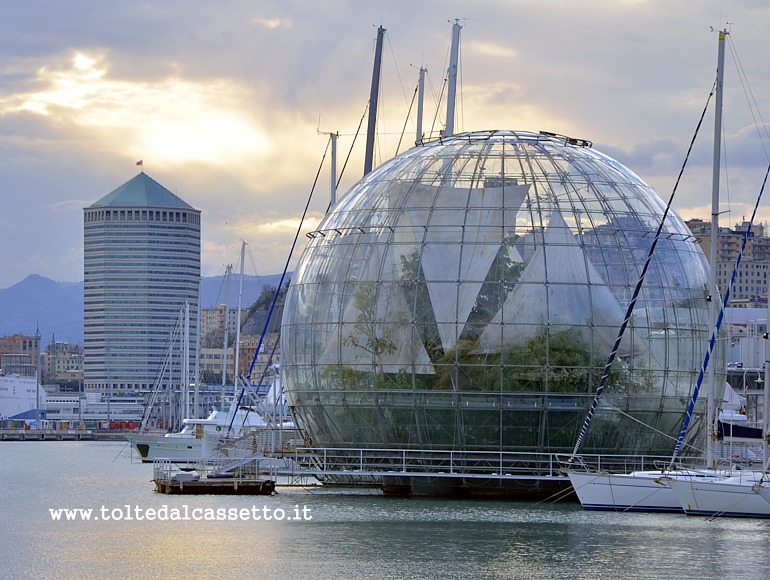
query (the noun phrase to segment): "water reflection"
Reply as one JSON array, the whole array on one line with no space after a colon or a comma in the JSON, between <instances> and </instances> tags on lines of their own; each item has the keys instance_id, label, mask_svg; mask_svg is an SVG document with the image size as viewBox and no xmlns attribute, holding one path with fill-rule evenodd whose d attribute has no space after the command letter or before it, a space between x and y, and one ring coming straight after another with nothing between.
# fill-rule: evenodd
<instances>
[{"instance_id":1,"label":"water reflection","mask_svg":"<svg viewBox=\"0 0 770 580\"><path fill-rule=\"evenodd\" d=\"M477 578L629 578L667 577L688 578L757 578L770 568L770 529L764 520L688 518L684 515L583 512L577 504L562 504L386 498L374 492L359 493L284 488L274 497L164 496L153 491L150 466L130 462L117 443L5 442L0 444L3 459L0 543L4 548L3 577L42 577L115 578L152 577L396 578L403 577L442 578L467 576ZM97 512L102 505L113 509L127 505L148 508L249 508L253 505L282 509L292 515L296 506L308 506L311 521L52 521L48 509L59 507L92 508Z\"/></svg>"}]
</instances>

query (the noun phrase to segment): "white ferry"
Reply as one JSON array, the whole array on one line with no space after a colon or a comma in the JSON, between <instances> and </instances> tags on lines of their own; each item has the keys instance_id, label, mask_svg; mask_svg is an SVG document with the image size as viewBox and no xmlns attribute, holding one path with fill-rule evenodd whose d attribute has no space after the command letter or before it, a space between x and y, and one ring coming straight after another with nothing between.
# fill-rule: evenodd
<instances>
[{"instance_id":1,"label":"white ferry","mask_svg":"<svg viewBox=\"0 0 770 580\"><path fill-rule=\"evenodd\" d=\"M19 354L4 354L0 360L0 420L25 420L32 421L45 419L46 395L44 390L37 380L37 371L29 355Z\"/></svg>"}]
</instances>

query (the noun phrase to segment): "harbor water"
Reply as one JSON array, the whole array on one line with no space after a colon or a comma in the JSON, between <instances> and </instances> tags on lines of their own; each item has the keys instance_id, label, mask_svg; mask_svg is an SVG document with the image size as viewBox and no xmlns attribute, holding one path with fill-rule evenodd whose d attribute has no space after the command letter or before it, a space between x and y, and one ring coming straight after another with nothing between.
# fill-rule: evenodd
<instances>
[{"instance_id":1,"label":"harbor water","mask_svg":"<svg viewBox=\"0 0 770 580\"><path fill-rule=\"evenodd\" d=\"M56 442L0 442L0 522L0 578L345 578L699 578L762 578L770 572L770 522L756 519L699 518L682 515L584 512L577 503L534 503L388 498L375 491L280 487L274 496L170 496L154 492L151 465L139 463L121 442Z\"/></svg>"}]
</instances>

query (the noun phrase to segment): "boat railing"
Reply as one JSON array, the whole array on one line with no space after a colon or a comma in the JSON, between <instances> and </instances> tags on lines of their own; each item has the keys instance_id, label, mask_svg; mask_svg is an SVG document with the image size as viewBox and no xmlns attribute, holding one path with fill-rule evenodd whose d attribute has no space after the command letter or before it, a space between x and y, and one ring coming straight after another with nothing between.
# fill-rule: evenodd
<instances>
[{"instance_id":1,"label":"boat railing","mask_svg":"<svg viewBox=\"0 0 770 580\"><path fill-rule=\"evenodd\" d=\"M178 481L226 479L235 482L250 482L256 478L275 479L276 475L276 470L275 466L263 463L263 458L257 457L247 457L239 460L226 462L218 461L201 461L194 464L178 464L169 459L156 459L153 463L153 481L164 483Z\"/></svg>"},{"instance_id":2,"label":"boat railing","mask_svg":"<svg viewBox=\"0 0 770 580\"><path fill-rule=\"evenodd\" d=\"M320 480L331 478L367 481L384 477L416 477L521 480L567 479L565 468L587 471L617 473L666 469L671 457L646 455L582 454L570 463L566 454L544 453L468 451L429 449L415 449L296 447L290 451L272 454L257 453L241 457L220 457L182 466L161 458L154 462L154 480L169 481L179 473L195 471L203 478L212 477L252 478L260 475L298 477L310 476ZM694 468L683 459L677 464L680 469Z\"/></svg>"},{"instance_id":3,"label":"boat railing","mask_svg":"<svg viewBox=\"0 0 770 580\"><path fill-rule=\"evenodd\" d=\"M580 454L575 456L569 455L558 455L557 459L564 471L571 469L596 473L627 473L643 471L656 471L687 470L696 469L699 464L697 458L678 458L672 467L671 456L635 455Z\"/></svg>"},{"instance_id":4,"label":"boat railing","mask_svg":"<svg viewBox=\"0 0 770 580\"><path fill-rule=\"evenodd\" d=\"M320 475L418 476L511 479L534 479L567 478L563 471L564 455L549 453L499 452L417 449L376 449L300 447L291 452L292 464L306 473L316 473ZM602 469L622 472L653 468L668 458L660 456L621 455L582 455L582 460L588 464L597 465Z\"/></svg>"}]
</instances>

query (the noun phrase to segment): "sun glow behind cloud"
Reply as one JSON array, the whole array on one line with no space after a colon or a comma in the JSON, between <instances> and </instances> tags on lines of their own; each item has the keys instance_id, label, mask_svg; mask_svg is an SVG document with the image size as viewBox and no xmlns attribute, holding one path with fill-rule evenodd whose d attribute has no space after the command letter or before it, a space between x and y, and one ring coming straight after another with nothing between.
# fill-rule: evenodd
<instances>
[{"instance_id":1,"label":"sun glow behind cloud","mask_svg":"<svg viewBox=\"0 0 770 580\"><path fill-rule=\"evenodd\" d=\"M510 59L514 59L518 57L518 52L510 47L492 43L474 41L476 42L467 42L465 51L474 52L486 57L498 57Z\"/></svg>"},{"instance_id":2,"label":"sun glow behind cloud","mask_svg":"<svg viewBox=\"0 0 770 580\"><path fill-rule=\"evenodd\" d=\"M208 276L219 275L222 265L233 262L240 250L239 236L250 244L249 252L251 265L254 271L249 274L266 274L275 273L277 268L282 267L289 254L301 220L297 218L284 219L267 217L259 214L248 213L239 215L239 218L223 228L231 234L218 237L226 241L204 240L203 251L207 258L203 266L203 274ZM291 269L295 266L305 244L305 234L316 229L324 216L315 211L312 215L307 215L302 225L298 241L291 258Z\"/></svg>"},{"instance_id":3,"label":"sun glow behind cloud","mask_svg":"<svg viewBox=\"0 0 770 580\"><path fill-rule=\"evenodd\" d=\"M297 227L296 220L314 188L310 209L320 217L328 204L329 154L318 169L329 138L316 130L339 132L337 170L342 173L339 197L362 175L365 128L355 137L369 94L376 22L388 29L381 79L375 162L381 163L413 142L416 112L408 100L419 73L407 65L422 62L429 68L423 129L437 135L446 115L445 73L451 23L436 17L435 3L416 3L408 13L394 3L356 3L356 11L320 3L190 3L180 12L175 5L93 3L87 11L51 5L47 19L26 2L4 24L5 49L0 60L0 144L8 202L1 220L5 244L47 248L36 255L50 257L47 267L34 267L22 253L3 268L7 286L33 271L53 278L70 279L82 275L82 257L70 261L61 250L82 245L82 209L131 177L140 158L145 171L204 214L204 271L237 260L241 238L252 243L263 273L281 267ZM660 0L599 1L590 5L535 3L523 10L499 1L462 15L460 84L455 132L489 129L547 130L587 139L628 166L660 192L668 192L679 165L676 151L684 151L713 74L716 37L707 30L723 21L717 0L666 3ZM751 9L740 8L734 39L752 47L745 69L755 71L768 41L762 25L770 11L755 0ZM701 155L678 194L677 208L685 218L702 211L702 192L710 189L709 155ZM738 196L755 189L744 167L761 152L754 141L730 142L728 129L725 149L742 168L729 174L747 185L732 186L734 209ZM734 107L726 108L725 124L733 123ZM736 85L727 81L727 98ZM770 94L755 86L754 95Z\"/></svg>"},{"instance_id":4,"label":"sun glow behind cloud","mask_svg":"<svg viewBox=\"0 0 770 580\"><path fill-rule=\"evenodd\" d=\"M290 28L292 25L291 20L284 18L254 18L253 23L259 26L270 29L285 28Z\"/></svg>"},{"instance_id":5,"label":"sun glow behind cloud","mask_svg":"<svg viewBox=\"0 0 770 580\"><path fill-rule=\"evenodd\" d=\"M109 64L105 55L88 55L78 51L66 67L56 70L44 66L38 71L36 82L43 88L38 91L15 95L0 102L0 114L27 112L55 119L59 123L69 123L84 128L102 140L102 146L121 156L136 155L153 159L154 163L176 164L190 162L201 162L215 165L244 163L255 156L267 153L270 149L269 139L249 114L249 92L242 86L230 80L213 80L198 84L174 76L154 82L113 79L109 75Z\"/></svg>"}]
</instances>

